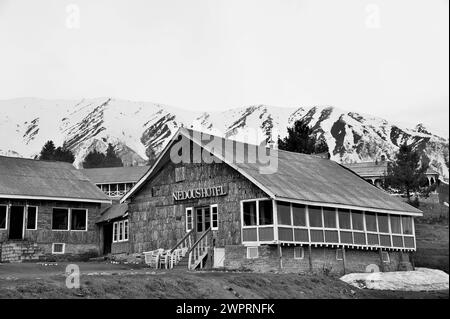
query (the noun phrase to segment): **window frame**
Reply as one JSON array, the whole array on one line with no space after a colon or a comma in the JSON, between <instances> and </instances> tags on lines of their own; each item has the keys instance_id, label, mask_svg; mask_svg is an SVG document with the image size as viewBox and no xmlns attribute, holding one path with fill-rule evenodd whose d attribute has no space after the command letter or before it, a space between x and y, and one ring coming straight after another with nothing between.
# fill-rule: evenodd
<instances>
[{"instance_id":1,"label":"window frame","mask_svg":"<svg viewBox=\"0 0 450 319\"><path fill-rule=\"evenodd\" d=\"M69 227L70 231L77 231L79 232L84 231L88 231L88 209L82 208L71 208L70 211L70 222ZM85 222L85 229L75 230L77 229L72 229L72 224L73 210L78 210L83 211L83 209L86 213Z\"/></svg>"},{"instance_id":2,"label":"window frame","mask_svg":"<svg viewBox=\"0 0 450 319\"><path fill-rule=\"evenodd\" d=\"M25 230L37 230L38 222L38 213L39 209L38 206L32 205L27 205L26 210L26 221ZM31 207L32 207L36 209L35 214L35 219L34 223L35 227L33 228L28 228L28 223L29 217L28 212L29 214L29 210L27 210Z\"/></svg>"},{"instance_id":3,"label":"window frame","mask_svg":"<svg viewBox=\"0 0 450 319\"><path fill-rule=\"evenodd\" d=\"M52 213L51 226L51 230L54 231L70 231L70 219L71 221L70 214L70 208L64 207L52 207ZM67 223L67 229L54 229L53 218L54 210L56 209L62 209L67 210L67 214L68 218Z\"/></svg>"},{"instance_id":4,"label":"window frame","mask_svg":"<svg viewBox=\"0 0 450 319\"><path fill-rule=\"evenodd\" d=\"M4 228L0 228L0 230L8 230L8 225L9 205L0 205L1 207L5 207L5 226Z\"/></svg>"},{"instance_id":5,"label":"window frame","mask_svg":"<svg viewBox=\"0 0 450 319\"><path fill-rule=\"evenodd\" d=\"M193 230L193 207L186 207L185 212L185 226L186 232L189 232ZM190 224L191 226L189 229L189 224L188 220L190 220ZM189 219L188 211L190 211L190 217Z\"/></svg>"},{"instance_id":6,"label":"window frame","mask_svg":"<svg viewBox=\"0 0 450 319\"><path fill-rule=\"evenodd\" d=\"M66 244L64 243L52 243L52 254L55 255L61 255L65 254L65 252ZM62 252L56 252L55 249L55 245L62 245Z\"/></svg>"},{"instance_id":7,"label":"window frame","mask_svg":"<svg viewBox=\"0 0 450 319\"><path fill-rule=\"evenodd\" d=\"M304 248L301 246L294 246L294 259L296 260L300 260L304 259ZM300 249L301 253L299 258L299 256L297 256L296 250L299 249Z\"/></svg>"},{"instance_id":8,"label":"window frame","mask_svg":"<svg viewBox=\"0 0 450 319\"><path fill-rule=\"evenodd\" d=\"M343 261L344 259L344 252L343 248L337 248L336 251L336 260L339 261ZM340 251L342 255L341 256L340 258L339 255Z\"/></svg>"},{"instance_id":9,"label":"window frame","mask_svg":"<svg viewBox=\"0 0 450 319\"><path fill-rule=\"evenodd\" d=\"M218 230L219 226L219 219L218 204L212 204L211 206L210 204L211 225L211 230ZM215 207L216 211L216 213L215 214L213 212ZM216 222L216 226L214 226L214 221ZM214 220L214 215L217 217Z\"/></svg>"},{"instance_id":10,"label":"window frame","mask_svg":"<svg viewBox=\"0 0 450 319\"><path fill-rule=\"evenodd\" d=\"M129 219L124 219L117 221L113 222L113 226L112 241L113 243L117 243L128 242L129 240ZM124 232L126 228L127 232ZM127 236L124 235L127 234Z\"/></svg>"},{"instance_id":11,"label":"window frame","mask_svg":"<svg viewBox=\"0 0 450 319\"><path fill-rule=\"evenodd\" d=\"M259 246L247 246L246 253L246 258L249 259L255 259L259 258ZM252 257L251 258L249 253L253 248L256 252L256 256Z\"/></svg>"},{"instance_id":12,"label":"window frame","mask_svg":"<svg viewBox=\"0 0 450 319\"><path fill-rule=\"evenodd\" d=\"M381 251L381 258L383 263L390 263L390 257L389 252L384 250L385 251ZM387 260L385 260L384 256L385 258L387 255Z\"/></svg>"}]
</instances>

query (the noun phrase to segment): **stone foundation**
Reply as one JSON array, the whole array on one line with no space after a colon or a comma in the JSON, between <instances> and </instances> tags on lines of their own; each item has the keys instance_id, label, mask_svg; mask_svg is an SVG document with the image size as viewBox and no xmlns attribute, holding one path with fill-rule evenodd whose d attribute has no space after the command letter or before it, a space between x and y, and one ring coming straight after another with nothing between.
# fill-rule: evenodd
<instances>
[{"instance_id":1,"label":"stone foundation","mask_svg":"<svg viewBox=\"0 0 450 319\"><path fill-rule=\"evenodd\" d=\"M370 265L377 265L380 271L392 271L411 270L411 266L409 262L409 254L397 251L388 251L389 257L389 262L382 262L380 252L376 250L372 250L345 249L345 263L341 253L338 256L336 248L314 247L303 246L303 258L294 258L294 246L281 246L281 259L278 246L272 245L262 245L258 247L259 258L247 259L247 247L242 245L229 245L225 247L225 253L224 268L232 270L246 270L260 272L265 272L276 271L302 273L313 271L316 272L336 274L341 275L345 273L360 272L366 272L366 267Z\"/></svg>"}]
</instances>

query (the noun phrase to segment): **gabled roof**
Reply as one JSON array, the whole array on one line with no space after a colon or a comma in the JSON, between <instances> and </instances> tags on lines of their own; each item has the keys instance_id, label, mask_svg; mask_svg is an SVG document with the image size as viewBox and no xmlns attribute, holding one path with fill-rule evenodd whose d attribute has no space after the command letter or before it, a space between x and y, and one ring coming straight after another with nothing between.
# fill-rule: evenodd
<instances>
[{"instance_id":1,"label":"gabled roof","mask_svg":"<svg viewBox=\"0 0 450 319\"><path fill-rule=\"evenodd\" d=\"M154 176L169 158L168 154L171 147L180 136L184 136L236 170L266 193L272 199L295 202L312 205L317 205L383 212L394 212L399 214L422 215L421 211L393 197L367 182L351 171L333 161L316 156L270 149L263 147L224 139L220 137L210 136L209 141L199 137L201 133L195 131L181 128L169 143L154 165L121 201L122 203L138 191L145 182ZM272 174L261 174L261 162L249 161L248 158L254 158L263 153L267 155L271 163L278 163L277 169ZM223 146L227 143L232 143L233 147L221 147L220 151L208 142L213 139L218 140L218 144ZM247 160L237 159L236 156L242 157L244 153Z\"/></svg>"},{"instance_id":2,"label":"gabled roof","mask_svg":"<svg viewBox=\"0 0 450 319\"><path fill-rule=\"evenodd\" d=\"M346 167L350 169L360 176L363 177L384 177L387 173L388 161L381 161L379 162L371 161L369 162L352 163L346 164L342 164ZM428 175L439 175L439 173L435 171L431 168L428 168L425 174Z\"/></svg>"},{"instance_id":3,"label":"gabled roof","mask_svg":"<svg viewBox=\"0 0 450 319\"><path fill-rule=\"evenodd\" d=\"M123 167L101 168L79 169L85 175L95 184L103 184L126 183L135 183L149 170L150 166L135 166L131 167Z\"/></svg>"},{"instance_id":4,"label":"gabled roof","mask_svg":"<svg viewBox=\"0 0 450 319\"><path fill-rule=\"evenodd\" d=\"M115 204L105 209L102 213L100 217L95 223L99 223L111 221L115 219L123 217L127 214L128 210L128 204L124 203L120 203L122 204Z\"/></svg>"},{"instance_id":5,"label":"gabled roof","mask_svg":"<svg viewBox=\"0 0 450 319\"><path fill-rule=\"evenodd\" d=\"M53 200L75 201L88 202L111 203L110 199L84 175L70 164L61 162L41 161L29 159L0 156L0 198L11 198L30 199Z\"/></svg>"}]
</instances>

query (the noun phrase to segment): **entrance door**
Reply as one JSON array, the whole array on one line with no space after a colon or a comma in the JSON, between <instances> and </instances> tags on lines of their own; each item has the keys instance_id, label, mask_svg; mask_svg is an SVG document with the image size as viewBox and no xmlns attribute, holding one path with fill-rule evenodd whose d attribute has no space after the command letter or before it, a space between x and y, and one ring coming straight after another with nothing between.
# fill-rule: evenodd
<instances>
[{"instance_id":1,"label":"entrance door","mask_svg":"<svg viewBox=\"0 0 450 319\"><path fill-rule=\"evenodd\" d=\"M111 253L112 244L113 230L113 225L112 223L108 223L103 225L103 239L104 241L103 254L106 255Z\"/></svg>"},{"instance_id":2,"label":"entrance door","mask_svg":"<svg viewBox=\"0 0 450 319\"><path fill-rule=\"evenodd\" d=\"M197 233L202 233L211 227L211 214L210 207L200 207L196 208L196 229Z\"/></svg>"},{"instance_id":3,"label":"entrance door","mask_svg":"<svg viewBox=\"0 0 450 319\"><path fill-rule=\"evenodd\" d=\"M11 206L10 208L9 219L10 219L9 226L10 231L9 232L9 239L14 240L23 239L24 217L24 206Z\"/></svg>"}]
</instances>

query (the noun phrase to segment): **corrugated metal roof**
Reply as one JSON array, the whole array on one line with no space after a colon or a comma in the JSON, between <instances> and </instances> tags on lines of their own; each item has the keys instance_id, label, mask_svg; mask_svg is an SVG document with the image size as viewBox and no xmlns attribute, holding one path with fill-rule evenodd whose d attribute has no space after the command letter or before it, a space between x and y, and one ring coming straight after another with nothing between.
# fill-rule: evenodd
<instances>
[{"instance_id":1,"label":"corrugated metal roof","mask_svg":"<svg viewBox=\"0 0 450 319\"><path fill-rule=\"evenodd\" d=\"M114 219L122 217L128 212L128 206L125 202L121 204L116 204L109 207L102 213L97 223L99 223L113 220Z\"/></svg>"},{"instance_id":2,"label":"corrugated metal roof","mask_svg":"<svg viewBox=\"0 0 450 319\"><path fill-rule=\"evenodd\" d=\"M119 183L133 183L138 181L148 170L150 166L134 166L132 167L124 167L102 168L80 169L81 172L89 178L92 182L96 184Z\"/></svg>"},{"instance_id":3,"label":"corrugated metal roof","mask_svg":"<svg viewBox=\"0 0 450 319\"><path fill-rule=\"evenodd\" d=\"M388 161L383 161L377 162L373 161L371 162L352 163L346 164L342 164L346 167L350 169L362 177L384 177L387 173L387 169ZM427 175L439 175L439 173L435 171L431 168L428 168L426 172Z\"/></svg>"},{"instance_id":4,"label":"corrugated metal roof","mask_svg":"<svg viewBox=\"0 0 450 319\"><path fill-rule=\"evenodd\" d=\"M252 145L233 141L234 146L226 148L225 144L231 142L219 137L210 137L216 139L221 139L222 153L217 155L217 150L208 147L209 140L199 142L192 130L186 130L196 142L202 145L216 155L220 156L228 163L227 159L234 159L233 165L266 189L275 197L295 200L344 205L386 210L417 213L422 213L418 209L391 196L385 192L367 182L352 172L333 161L312 155L269 149L265 147ZM277 168L273 174L263 174L261 169L265 160L271 163L277 163ZM237 161L233 154L239 149L244 151L244 160ZM249 161L254 158L262 160ZM266 158L259 154L265 154Z\"/></svg>"},{"instance_id":5,"label":"corrugated metal roof","mask_svg":"<svg viewBox=\"0 0 450 319\"><path fill-rule=\"evenodd\" d=\"M78 170L68 163L59 162L41 161L28 159L0 156L0 195L4 197L42 197L69 200L67 199L101 202L112 202L109 198L84 175Z\"/></svg>"}]
</instances>

